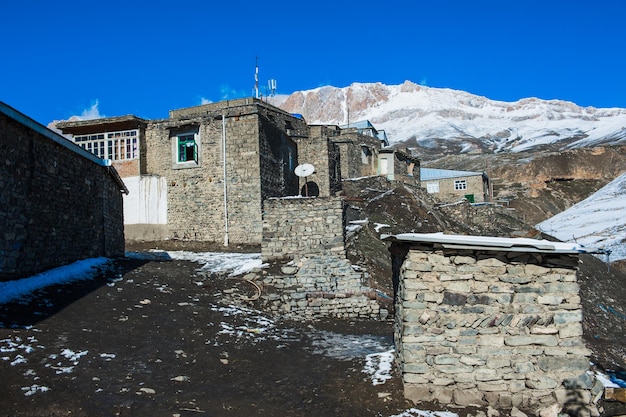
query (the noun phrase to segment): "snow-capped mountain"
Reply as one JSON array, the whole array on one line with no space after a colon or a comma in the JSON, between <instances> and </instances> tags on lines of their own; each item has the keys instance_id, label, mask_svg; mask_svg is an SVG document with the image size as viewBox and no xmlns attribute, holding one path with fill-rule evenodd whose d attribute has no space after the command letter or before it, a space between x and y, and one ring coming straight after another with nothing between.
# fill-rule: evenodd
<instances>
[{"instance_id":1,"label":"snow-capped mountain","mask_svg":"<svg viewBox=\"0 0 626 417\"><path fill-rule=\"evenodd\" d=\"M583 245L612 251L609 256L611 261L626 259L626 225L624 221L626 217L626 172L586 199L576 204L570 208L545 221L538 224L537 229L566 242L576 242Z\"/></svg>"},{"instance_id":2,"label":"snow-capped mountain","mask_svg":"<svg viewBox=\"0 0 626 417\"><path fill-rule=\"evenodd\" d=\"M280 106L289 112L302 114L309 124L326 124L347 125L350 121L369 120L379 131L384 129L391 143L414 141L423 148L434 148L453 142L457 152L466 153L481 151L485 152L522 151L549 145L559 148L571 148L626 143L626 109L616 108L605 109L589 107L581 107L566 101L529 98L513 102L496 101L458 90L426 87L407 81L402 84L389 86L381 83L354 83L348 87L338 88L329 86L291 94Z\"/></svg>"}]
</instances>

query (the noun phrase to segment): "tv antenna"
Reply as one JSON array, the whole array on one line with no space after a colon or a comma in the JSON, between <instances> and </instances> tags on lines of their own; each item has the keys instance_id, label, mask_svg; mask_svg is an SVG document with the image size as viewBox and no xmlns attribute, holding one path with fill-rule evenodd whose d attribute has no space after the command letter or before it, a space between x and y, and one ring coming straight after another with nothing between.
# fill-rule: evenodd
<instances>
[{"instance_id":1,"label":"tv antenna","mask_svg":"<svg viewBox=\"0 0 626 417\"><path fill-rule=\"evenodd\" d=\"M304 164L298 165L294 170L294 172L297 176L305 179L305 197L308 197L308 182L307 177L312 174L313 174L315 170L313 165L306 163Z\"/></svg>"},{"instance_id":2,"label":"tv antenna","mask_svg":"<svg viewBox=\"0 0 626 417\"><path fill-rule=\"evenodd\" d=\"M258 61L259 57L257 56L256 55L255 68L255 98L259 99L259 87L258 82L259 78L258 76L259 72Z\"/></svg>"}]
</instances>

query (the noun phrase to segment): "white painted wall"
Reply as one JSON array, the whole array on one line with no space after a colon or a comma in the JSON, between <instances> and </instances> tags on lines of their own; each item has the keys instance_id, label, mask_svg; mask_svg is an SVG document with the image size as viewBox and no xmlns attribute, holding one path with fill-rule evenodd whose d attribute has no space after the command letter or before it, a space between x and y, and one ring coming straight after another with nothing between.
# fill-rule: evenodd
<instances>
[{"instance_id":1,"label":"white painted wall","mask_svg":"<svg viewBox=\"0 0 626 417\"><path fill-rule=\"evenodd\" d=\"M137 176L135 177L125 177L124 182L129 190L129 194L124 196L124 224L167 224L167 182L165 177L155 176Z\"/></svg>"}]
</instances>

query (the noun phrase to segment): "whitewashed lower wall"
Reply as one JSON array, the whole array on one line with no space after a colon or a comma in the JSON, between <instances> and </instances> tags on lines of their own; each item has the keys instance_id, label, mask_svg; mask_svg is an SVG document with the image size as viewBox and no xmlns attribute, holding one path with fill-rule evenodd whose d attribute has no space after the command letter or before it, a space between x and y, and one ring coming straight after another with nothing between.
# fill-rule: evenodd
<instances>
[{"instance_id":1,"label":"whitewashed lower wall","mask_svg":"<svg viewBox=\"0 0 626 417\"><path fill-rule=\"evenodd\" d=\"M165 177L152 176L145 176L125 177L124 181L130 193L124 197L124 224L159 224L163 225L167 224L167 182Z\"/></svg>"}]
</instances>

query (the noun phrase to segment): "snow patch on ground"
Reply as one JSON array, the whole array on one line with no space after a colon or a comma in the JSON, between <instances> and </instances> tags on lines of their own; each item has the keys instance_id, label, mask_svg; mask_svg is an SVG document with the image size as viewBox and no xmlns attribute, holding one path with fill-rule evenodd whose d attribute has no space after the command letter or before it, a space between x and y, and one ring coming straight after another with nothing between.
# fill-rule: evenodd
<instances>
[{"instance_id":1,"label":"snow patch on ground","mask_svg":"<svg viewBox=\"0 0 626 417\"><path fill-rule=\"evenodd\" d=\"M373 385L377 385L384 384L387 380L391 379L392 368L395 355L395 349L393 349L388 351L379 353L374 353L366 355L366 363L363 372L367 373L370 375Z\"/></svg>"},{"instance_id":2,"label":"snow patch on ground","mask_svg":"<svg viewBox=\"0 0 626 417\"><path fill-rule=\"evenodd\" d=\"M61 284L66 284L77 281L92 279L97 275L101 268L105 267L110 263L110 259L99 257L78 261L68 265L52 269L28 278L5 282L0 282L0 304L23 299L29 296L36 291L52 285Z\"/></svg>"},{"instance_id":3,"label":"snow patch on ground","mask_svg":"<svg viewBox=\"0 0 626 417\"><path fill-rule=\"evenodd\" d=\"M154 260L182 260L199 263L203 264L201 271L209 273L225 273L231 276L242 275L265 266L262 262L260 253L238 253L204 252L168 251L153 250L149 252L127 252L125 256L133 259Z\"/></svg>"}]
</instances>

